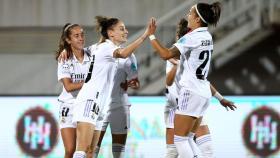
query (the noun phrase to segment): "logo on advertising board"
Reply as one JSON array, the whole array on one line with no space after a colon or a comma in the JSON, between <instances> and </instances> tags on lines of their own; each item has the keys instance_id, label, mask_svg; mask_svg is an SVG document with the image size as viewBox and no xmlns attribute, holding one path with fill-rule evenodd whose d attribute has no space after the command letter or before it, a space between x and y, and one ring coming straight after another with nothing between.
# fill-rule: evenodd
<instances>
[{"instance_id":1,"label":"logo on advertising board","mask_svg":"<svg viewBox=\"0 0 280 158\"><path fill-rule=\"evenodd\" d=\"M40 157L49 154L57 143L58 135L58 129L57 122L53 116L50 112L43 108L38 106L39 107L32 108L26 111L20 118L17 123L16 132L16 138L19 145L22 151L28 155L35 157Z\"/></svg>"},{"instance_id":2,"label":"logo on advertising board","mask_svg":"<svg viewBox=\"0 0 280 158\"><path fill-rule=\"evenodd\" d=\"M246 119L243 125L242 132L244 143L248 150L255 155L259 156L264 157L270 156L277 153L279 151L280 145L280 139L279 135L280 133L280 127L279 125L280 121L280 117L278 112L266 106L263 106L257 109L256 109L249 114Z\"/></svg>"}]
</instances>

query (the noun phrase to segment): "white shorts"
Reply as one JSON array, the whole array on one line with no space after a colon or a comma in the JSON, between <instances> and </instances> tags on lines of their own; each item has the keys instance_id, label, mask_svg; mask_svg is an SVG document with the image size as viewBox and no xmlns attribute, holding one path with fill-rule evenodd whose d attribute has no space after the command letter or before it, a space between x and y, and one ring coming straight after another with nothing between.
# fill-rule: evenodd
<instances>
[{"instance_id":1,"label":"white shorts","mask_svg":"<svg viewBox=\"0 0 280 158\"><path fill-rule=\"evenodd\" d=\"M102 131L106 131L106 130L109 124L110 126L112 135L113 134L127 134L130 128L130 105L125 105L127 106L122 106L115 109L109 110L108 111L105 116L102 128Z\"/></svg>"},{"instance_id":2,"label":"white shorts","mask_svg":"<svg viewBox=\"0 0 280 158\"><path fill-rule=\"evenodd\" d=\"M76 128L77 126L77 124L73 122L72 123L73 115L73 105L75 104L71 103L67 103L59 102L60 103L59 118L59 123L60 129L65 128Z\"/></svg>"},{"instance_id":3,"label":"white shorts","mask_svg":"<svg viewBox=\"0 0 280 158\"><path fill-rule=\"evenodd\" d=\"M178 107L176 111L176 114L192 116L197 118L202 117L208 107L210 103L210 98L206 98L199 95L195 93L184 88L183 87L180 91L180 93L178 101Z\"/></svg>"},{"instance_id":4,"label":"white shorts","mask_svg":"<svg viewBox=\"0 0 280 158\"><path fill-rule=\"evenodd\" d=\"M73 120L72 120L74 123L79 122L85 122L90 123L96 126L97 125L97 121L101 121L99 120L103 118L101 117L102 111L99 106L94 100L88 99L88 100L81 102L76 102L73 109Z\"/></svg>"},{"instance_id":5,"label":"white shorts","mask_svg":"<svg viewBox=\"0 0 280 158\"><path fill-rule=\"evenodd\" d=\"M173 95L175 94L169 93L164 94L166 95L167 103L165 107L167 110L167 108L170 109L174 109L172 108L177 107L178 103L178 96L176 95L177 96Z\"/></svg>"}]
</instances>

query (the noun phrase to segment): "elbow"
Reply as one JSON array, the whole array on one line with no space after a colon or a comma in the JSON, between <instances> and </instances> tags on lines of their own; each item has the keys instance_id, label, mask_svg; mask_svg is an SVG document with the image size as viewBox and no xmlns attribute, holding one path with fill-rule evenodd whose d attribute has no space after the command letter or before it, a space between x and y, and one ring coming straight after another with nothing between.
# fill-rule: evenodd
<instances>
[{"instance_id":1,"label":"elbow","mask_svg":"<svg viewBox=\"0 0 280 158\"><path fill-rule=\"evenodd\" d=\"M129 55L125 53L121 52L120 52L118 56L120 58L127 58Z\"/></svg>"},{"instance_id":2,"label":"elbow","mask_svg":"<svg viewBox=\"0 0 280 158\"><path fill-rule=\"evenodd\" d=\"M171 80L167 78L166 80L166 84L167 86L171 86L173 84L173 80L172 82Z\"/></svg>"},{"instance_id":3,"label":"elbow","mask_svg":"<svg viewBox=\"0 0 280 158\"><path fill-rule=\"evenodd\" d=\"M129 55L123 54L121 54L121 58L127 58L128 56Z\"/></svg>"},{"instance_id":4,"label":"elbow","mask_svg":"<svg viewBox=\"0 0 280 158\"><path fill-rule=\"evenodd\" d=\"M163 60L168 60L168 59L172 58L172 53L170 51L166 50L162 53L160 54L162 55L160 55Z\"/></svg>"},{"instance_id":5,"label":"elbow","mask_svg":"<svg viewBox=\"0 0 280 158\"><path fill-rule=\"evenodd\" d=\"M166 60L170 59L170 57L166 55L163 55L162 57L161 55L161 59Z\"/></svg>"},{"instance_id":6,"label":"elbow","mask_svg":"<svg viewBox=\"0 0 280 158\"><path fill-rule=\"evenodd\" d=\"M167 87L168 86L171 86L173 84L170 82L166 82Z\"/></svg>"},{"instance_id":7,"label":"elbow","mask_svg":"<svg viewBox=\"0 0 280 158\"><path fill-rule=\"evenodd\" d=\"M66 91L67 93L68 91L68 93L72 91L73 90L69 87L67 86L65 87L64 87Z\"/></svg>"},{"instance_id":8,"label":"elbow","mask_svg":"<svg viewBox=\"0 0 280 158\"><path fill-rule=\"evenodd\" d=\"M67 90L65 91L69 93L73 91L73 88L69 85L65 86L64 84L64 89Z\"/></svg>"}]
</instances>

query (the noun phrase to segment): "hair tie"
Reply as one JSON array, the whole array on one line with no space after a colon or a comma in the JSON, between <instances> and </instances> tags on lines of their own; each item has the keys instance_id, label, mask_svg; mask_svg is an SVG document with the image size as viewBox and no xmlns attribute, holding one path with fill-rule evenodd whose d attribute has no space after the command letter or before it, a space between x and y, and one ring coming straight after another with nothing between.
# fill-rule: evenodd
<instances>
[{"instance_id":1,"label":"hair tie","mask_svg":"<svg viewBox=\"0 0 280 158\"><path fill-rule=\"evenodd\" d=\"M195 6L196 11L198 15L204 23L208 24L208 22L202 17L197 8L197 3Z\"/></svg>"},{"instance_id":2,"label":"hair tie","mask_svg":"<svg viewBox=\"0 0 280 158\"><path fill-rule=\"evenodd\" d=\"M65 33L70 27L71 27L76 24L71 24L67 26L64 30Z\"/></svg>"}]
</instances>

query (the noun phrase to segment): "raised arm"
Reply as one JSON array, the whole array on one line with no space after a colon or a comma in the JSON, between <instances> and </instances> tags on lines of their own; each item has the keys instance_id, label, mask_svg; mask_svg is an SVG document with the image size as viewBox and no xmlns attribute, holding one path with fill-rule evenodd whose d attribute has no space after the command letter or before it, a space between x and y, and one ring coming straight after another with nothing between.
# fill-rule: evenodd
<instances>
[{"instance_id":1,"label":"raised arm","mask_svg":"<svg viewBox=\"0 0 280 158\"><path fill-rule=\"evenodd\" d=\"M160 56L163 60L167 60L171 58L180 56L180 53L178 49L174 46L173 46L169 49L165 47L161 44L159 40L157 40L154 34L155 34L156 28L156 20L155 18L151 18L151 20L149 24L149 36L150 42L152 46L156 51L156 53L160 55Z\"/></svg>"},{"instance_id":2,"label":"raised arm","mask_svg":"<svg viewBox=\"0 0 280 158\"><path fill-rule=\"evenodd\" d=\"M149 23L151 22L149 22L144 33L133 42L124 48L120 48L115 50L113 54L114 57L117 58L126 58L132 54L145 40L148 37L149 33ZM151 18L150 21L152 20Z\"/></svg>"}]
</instances>

